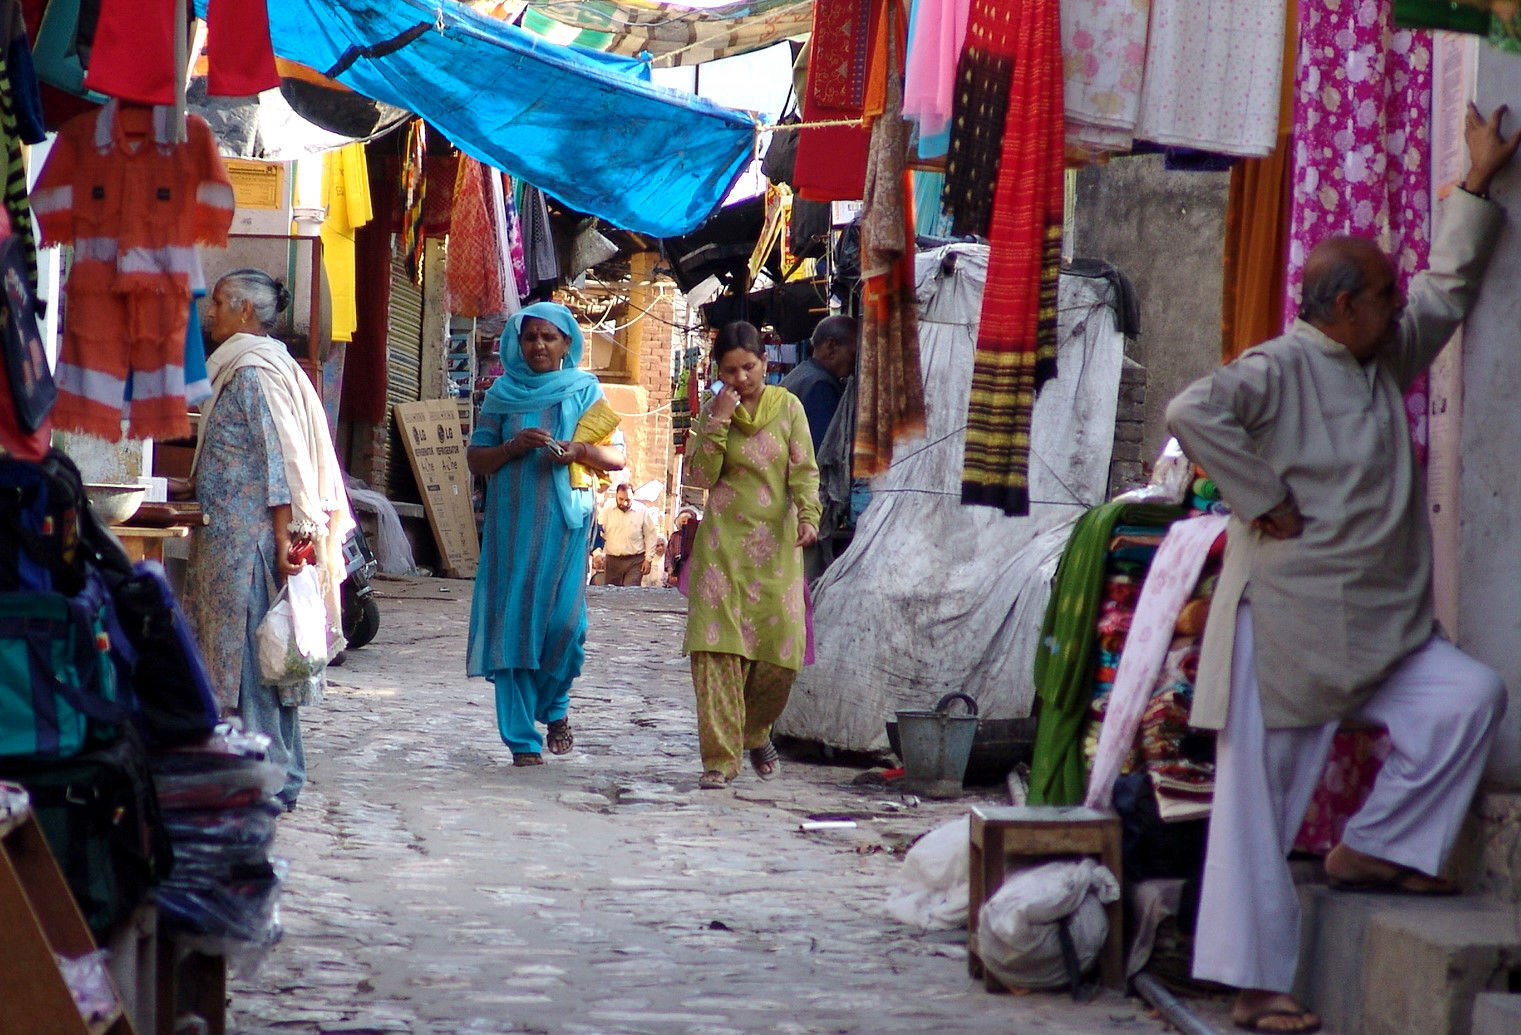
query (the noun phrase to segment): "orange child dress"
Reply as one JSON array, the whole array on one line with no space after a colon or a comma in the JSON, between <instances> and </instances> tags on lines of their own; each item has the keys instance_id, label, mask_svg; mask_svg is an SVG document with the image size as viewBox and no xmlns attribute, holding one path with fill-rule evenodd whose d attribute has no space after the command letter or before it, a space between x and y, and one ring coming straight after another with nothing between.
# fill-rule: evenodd
<instances>
[{"instance_id":1,"label":"orange child dress","mask_svg":"<svg viewBox=\"0 0 1521 1035\"><path fill-rule=\"evenodd\" d=\"M55 427L84 431L113 441L119 439L128 376L132 378L130 430L134 437L172 439L190 435L185 397L184 344L192 292L203 280L196 244L225 246L234 210L234 193L209 125L197 116L188 117L184 142L173 141L171 108L126 106L113 99L97 111L76 116L62 127L30 198L43 244L73 244L73 264L64 293L63 336L55 377L59 396L53 415Z\"/></svg>"}]
</instances>

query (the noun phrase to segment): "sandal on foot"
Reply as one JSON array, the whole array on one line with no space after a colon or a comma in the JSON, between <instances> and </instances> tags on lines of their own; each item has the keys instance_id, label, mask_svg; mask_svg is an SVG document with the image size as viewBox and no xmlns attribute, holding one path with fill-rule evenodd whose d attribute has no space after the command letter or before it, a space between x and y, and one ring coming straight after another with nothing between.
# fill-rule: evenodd
<instances>
[{"instance_id":1,"label":"sandal on foot","mask_svg":"<svg viewBox=\"0 0 1521 1035\"><path fill-rule=\"evenodd\" d=\"M519 753L513 755L512 763L514 767L522 767L537 766L545 764L541 753Z\"/></svg>"},{"instance_id":2,"label":"sandal on foot","mask_svg":"<svg viewBox=\"0 0 1521 1035\"><path fill-rule=\"evenodd\" d=\"M698 785L700 789L723 789L730 781L729 777L720 771L710 770L703 773L699 780Z\"/></svg>"},{"instance_id":3,"label":"sandal on foot","mask_svg":"<svg viewBox=\"0 0 1521 1035\"><path fill-rule=\"evenodd\" d=\"M567 718L552 721L547 724L547 735L549 752L556 755L564 755L572 750L574 743L574 736Z\"/></svg>"},{"instance_id":4,"label":"sandal on foot","mask_svg":"<svg viewBox=\"0 0 1521 1035\"><path fill-rule=\"evenodd\" d=\"M774 744L769 739L764 745L750 750L749 755L752 766L758 776L763 780L769 780L776 776L780 769L779 755Z\"/></svg>"},{"instance_id":5,"label":"sandal on foot","mask_svg":"<svg viewBox=\"0 0 1521 1035\"><path fill-rule=\"evenodd\" d=\"M1236 1028L1251 1032L1279 1035L1311 1035L1321 1030L1322 1025L1317 1015L1308 1010L1284 1008L1266 1008L1239 1019L1233 1018L1233 1023Z\"/></svg>"}]
</instances>

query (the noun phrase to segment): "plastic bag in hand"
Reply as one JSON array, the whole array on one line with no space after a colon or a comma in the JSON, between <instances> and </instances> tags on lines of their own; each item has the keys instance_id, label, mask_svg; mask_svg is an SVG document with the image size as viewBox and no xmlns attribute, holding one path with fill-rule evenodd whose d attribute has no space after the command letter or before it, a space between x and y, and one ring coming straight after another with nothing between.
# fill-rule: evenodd
<instances>
[{"instance_id":1,"label":"plastic bag in hand","mask_svg":"<svg viewBox=\"0 0 1521 1035\"><path fill-rule=\"evenodd\" d=\"M257 629L256 636L260 674L264 682L283 687L300 687L320 678L329 660L328 623L320 576L314 566L308 565L289 577Z\"/></svg>"}]
</instances>

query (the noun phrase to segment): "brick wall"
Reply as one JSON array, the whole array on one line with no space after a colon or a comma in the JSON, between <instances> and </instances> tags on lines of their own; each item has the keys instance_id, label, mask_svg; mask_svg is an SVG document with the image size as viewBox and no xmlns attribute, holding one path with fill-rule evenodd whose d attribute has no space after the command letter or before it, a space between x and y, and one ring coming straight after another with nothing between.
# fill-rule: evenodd
<instances>
[{"instance_id":1,"label":"brick wall","mask_svg":"<svg viewBox=\"0 0 1521 1035\"><path fill-rule=\"evenodd\" d=\"M1146 413L1147 369L1127 356L1123 361L1118 398L1113 448L1109 477L1110 495L1146 483L1146 460L1142 453Z\"/></svg>"}]
</instances>

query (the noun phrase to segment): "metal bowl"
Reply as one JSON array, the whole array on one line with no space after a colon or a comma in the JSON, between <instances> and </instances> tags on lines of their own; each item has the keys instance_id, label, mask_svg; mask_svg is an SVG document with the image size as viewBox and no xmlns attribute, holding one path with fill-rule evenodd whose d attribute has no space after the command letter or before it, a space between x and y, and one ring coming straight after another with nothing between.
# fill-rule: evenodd
<instances>
[{"instance_id":1,"label":"metal bowl","mask_svg":"<svg viewBox=\"0 0 1521 1035\"><path fill-rule=\"evenodd\" d=\"M87 483L85 489L92 507L104 522L111 525L123 524L135 514L145 499L148 490L146 486L133 484Z\"/></svg>"}]
</instances>

